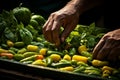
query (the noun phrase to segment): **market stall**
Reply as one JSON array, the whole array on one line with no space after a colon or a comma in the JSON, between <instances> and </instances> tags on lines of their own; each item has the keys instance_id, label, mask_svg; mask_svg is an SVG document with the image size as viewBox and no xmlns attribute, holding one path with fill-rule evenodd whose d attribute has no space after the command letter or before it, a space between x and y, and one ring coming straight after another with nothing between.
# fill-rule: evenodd
<instances>
[{"instance_id":1,"label":"market stall","mask_svg":"<svg viewBox=\"0 0 120 80\"><path fill-rule=\"evenodd\" d=\"M60 79L69 80L119 80L120 76L120 68L115 66L116 67L112 66L111 65L108 61L104 61L96 60L92 58L92 52L93 48L97 43L101 37L105 34L106 29L96 27L94 23L88 26L78 24L75 29L71 33L63 44L58 48L56 48L54 44L50 43L44 39L44 37L42 33L42 28L43 24L47 21L40 15L32 14L29 8L23 7L17 7L10 11L8 11L4 10L0 15L0 34L1 32L0 39L0 76L1 78L5 78L13 80L22 80L26 79L35 80L62 80ZM61 26L60 30L62 31L63 29Z\"/></svg>"}]
</instances>

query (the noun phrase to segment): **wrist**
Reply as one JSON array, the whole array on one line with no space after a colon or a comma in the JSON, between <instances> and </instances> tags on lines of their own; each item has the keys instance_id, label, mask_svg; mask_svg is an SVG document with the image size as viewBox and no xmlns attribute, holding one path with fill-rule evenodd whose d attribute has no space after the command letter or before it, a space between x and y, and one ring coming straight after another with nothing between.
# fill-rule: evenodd
<instances>
[{"instance_id":1,"label":"wrist","mask_svg":"<svg viewBox=\"0 0 120 80\"><path fill-rule=\"evenodd\" d=\"M69 1L67 5L69 5L73 7L79 14L80 15L84 13L86 11L96 6L102 5L104 2L104 0L71 0L70 3Z\"/></svg>"},{"instance_id":2,"label":"wrist","mask_svg":"<svg viewBox=\"0 0 120 80\"><path fill-rule=\"evenodd\" d=\"M82 9L83 5L83 2L80 2L83 0L72 0L69 2L68 3L66 6L72 7L76 12L78 15L81 15L84 11L83 7Z\"/></svg>"}]
</instances>

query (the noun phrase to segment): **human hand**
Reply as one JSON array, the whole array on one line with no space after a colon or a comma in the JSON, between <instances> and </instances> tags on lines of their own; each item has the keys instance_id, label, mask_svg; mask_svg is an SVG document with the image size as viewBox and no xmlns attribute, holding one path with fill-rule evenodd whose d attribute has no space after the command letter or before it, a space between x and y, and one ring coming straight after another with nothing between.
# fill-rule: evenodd
<instances>
[{"instance_id":1,"label":"human hand","mask_svg":"<svg viewBox=\"0 0 120 80\"><path fill-rule=\"evenodd\" d=\"M78 22L79 18L79 15L78 10L74 9L76 8L71 5L67 5L69 6L66 6L60 10L55 12L51 14L46 22L43 27L43 34L46 40L52 43L55 43L56 46L59 46L61 42L65 42L64 41L70 33L76 26ZM64 29L61 35L60 34L60 27L63 27Z\"/></svg>"},{"instance_id":2,"label":"human hand","mask_svg":"<svg viewBox=\"0 0 120 80\"><path fill-rule=\"evenodd\" d=\"M120 29L119 29L109 32L103 36L96 46L93 51L93 58L95 58L101 60L115 61L119 60L120 56Z\"/></svg>"}]
</instances>

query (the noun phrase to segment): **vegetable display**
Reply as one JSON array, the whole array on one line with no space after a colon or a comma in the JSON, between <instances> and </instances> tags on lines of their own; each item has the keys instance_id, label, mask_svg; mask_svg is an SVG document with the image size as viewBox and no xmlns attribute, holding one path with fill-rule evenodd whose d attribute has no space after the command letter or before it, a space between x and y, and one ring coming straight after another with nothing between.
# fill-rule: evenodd
<instances>
[{"instance_id":1,"label":"vegetable display","mask_svg":"<svg viewBox=\"0 0 120 80\"><path fill-rule=\"evenodd\" d=\"M120 68L118 67L114 67L109 65L111 64L107 61L104 61L96 60L92 58L92 51L95 46L100 39L105 33L107 30L103 28L96 27L94 22L88 26L78 24L76 27L70 34L64 43L61 44L59 48L56 48L54 44L50 43L44 39L44 37L42 33L42 27L46 20L40 15L32 14L30 10L28 8L24 7L18 7L11 10L9 11L3 10L1 14L0 15L0 34L1 32L0 39L0 58L5 59L11 60L28 65L30 64L31 65L48 67L56 69L62 71L74 73L78 74L81 73L89 75L99 76L103 78L117 79L118 76L120 76ZM63 30L62 26L61 28L61 32Z\"/></svg>"}]
</instances>

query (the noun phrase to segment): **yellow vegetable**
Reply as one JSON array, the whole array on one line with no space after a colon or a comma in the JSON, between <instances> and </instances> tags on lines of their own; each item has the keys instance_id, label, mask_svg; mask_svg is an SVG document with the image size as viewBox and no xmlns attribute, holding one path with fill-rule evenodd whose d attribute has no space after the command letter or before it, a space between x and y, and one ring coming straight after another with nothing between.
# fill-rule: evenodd
<instances>
[{"instance_id":1,"label":"yellow vegetable","mask_svg":"<svg viewBox=\"0 0 120 80\"><path fill-rule=\"evenodd\" d=\"M32 45L28 45L27 48L28 51L34 51L32 52L38 51L39 47L38 49L38 46Z\"/></svg>"},{"instance_id":2,"label":"yellow vegetable","mask_svg":"<svg viewBox=\"0 0 120 80\"><path fill-rule=\"evenodd\" d=\"M39 54L44 55L46 55L47 49L45 48L43 48L39 50Z\"/></svg>"},{"instance_id":3,"label":"yellow vegetable","mask_svg":"<svg viewBox=\"0 0 120 80\"><path fill-rule=\"evenodd\" d=\"M10 51L0 48L0 53L6 53Z\"/></svg>"},{"instance_id":4,"label":"yellow vegetable","mask_svg":"<svg viewBox=\"0 0 120 80\"><path fill-rule=\"evenodd\" d=\"M86 45L82 45L78 47L78 52L81 53L83 51L87 51L87 49Z\"/></svg>"},{"instance_id":5,"label":"yellow vegetable","mask_svg":"<svg viewBox=\"0 0 120 80\"><path fill-rule=\"evenodd\" d=\"M63 59L67 60L71 60L71 56L67 54L65 55L64 55Z\"/></svg>"},{"instance_id":6,"label":"yellow vegetable","mask_svg":"<svg viewBox=\"0 0 120 80\"><path fill-rule=\"evenodd\" d=\"M103 66L102 69L102 71L106 70L113 71L113 68L112 68L108 66Z\"/></svg>"},{"instance_id":7,"label":"yellow vegetable","mask_svg":"<svg viewBox=\"0 0 120 80\"><path fill-rule=\"evenodd\" d=\"M102 74L102 77L105 78L109 76L109 74Z\"/></svg>"},{"instance_id":8,"label":"yellow vegetable","mask_svg":"<svg viewBox=\"0 0 120 80\"><path fill-rule=\"evenodd\" d=\"M85 63L87 63L88 59L87 57L82 56L78 55L74 55L72 58L72 60L81 61Z\"/></svg>"},{"instance_id":9,"label":"yellow vegetable","mask_svg":"<svg viewBox=\"0 0 120 80\"><path fill-rule=\"evenodd\" d=\"M102 61L94 59L92 62L92 65L95 66L100 67L101 66L105 66L109 64L109 62L107 61Z\"/></svg>"},{"instance_id":10,"label":"yellow vegetable","mask_svg":"<svg viewBox=\"0 0 120 80\"><path fill-rule=\"evenodd\" d=\"M52 60L56 62L60 60L61 58L61 56L57 54L51 54L50 57Z\"/></svg>"},{"instance_id":11,"label":"yellow vegetable","mask_svg":"<svg viewBox=\"0 0 120 80\"><path fill-rule=\"evenodd\" d=\"M40 59L36 60L31 64L41 66L46 66L46 63L44 62Z\"/></svg>"},{"instance_id":12,"label":"yellow vegetable","mask_svg":"<svg viewBox=\"0 0 120 80\"><path fill-rule=\"evenodd\" d=\"M111 74L111 71L109 70L105 70L104 69L103 74Z\"/></svg>"},{"instance_id":13,"label":"yellow vegetable","mask_svg":"<svg viewBox=\"0 0 120 80\"><path fill-rule=\"evenodd\" d=\"M111 72L111 71L106 69L106 71L105 69L102 73L102 77L105 77L103 78L110 76Z\"/></svg>"},{"instance_id":14,"label":"yellow vegetable","mask_svg":"<svg viewBox=\"0 0 120 80\"><path fill-rule=\"evenodd\" d=\"M75 69L71 66L66 66L68 67L59 68L60 70L65 71L73 71Z\"/></svg>"},{"instance_id":15,"label":"yellow vegetable","mask_svg":"<svg viewBox=\"0 0 120 80\"><path fill-rule=\"evenodd\" d=\"M7 44L9 47L13 47L14 45L14 43L12 41L8 40L7 39Z\"/></svg>"}]
</instances>

